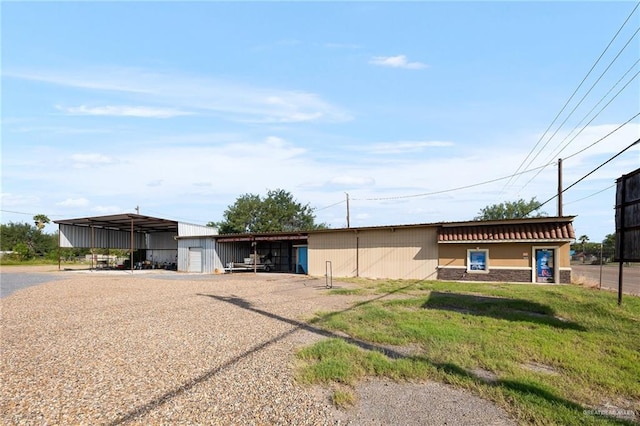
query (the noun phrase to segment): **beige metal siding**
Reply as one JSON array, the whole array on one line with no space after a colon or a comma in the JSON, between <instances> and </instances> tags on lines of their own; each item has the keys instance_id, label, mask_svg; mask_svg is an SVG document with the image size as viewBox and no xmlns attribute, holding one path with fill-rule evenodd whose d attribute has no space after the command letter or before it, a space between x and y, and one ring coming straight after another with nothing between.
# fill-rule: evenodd
<instances>
[{"instance_id":1,"label":"beige metal siding","mask_svg":"<svg viewBox=\"0 0 640 426\"><path fill-rule=\"evenodd\" d=\"M325 274L326 261L331 261L334 277L350 277L402 279L436 279L438 258L437 227L405 228L389 228L372 230L346 231L313 234L309 234L309 275L320 276Z\"/></svg>"}]
</instances>

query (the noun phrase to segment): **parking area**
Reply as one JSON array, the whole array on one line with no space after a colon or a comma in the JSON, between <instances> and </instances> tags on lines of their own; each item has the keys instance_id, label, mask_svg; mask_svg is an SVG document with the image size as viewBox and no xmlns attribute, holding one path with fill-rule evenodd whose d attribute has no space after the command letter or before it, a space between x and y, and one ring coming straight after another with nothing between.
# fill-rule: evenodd
<instances>
[{"instance_id":1,"label":"parking area","mask_svg":"<svg viewBox=\"0 0 640 426\"><path fill-rule=\"evenodd\" d=\"M461 390L440 383L404 384L369 381L357 386L363 404L384 391L386 402L345 411L337 409L330 400L331 388L299 385L295 380L296 350L321 339L346 337L316 328L309 321L317 311L329 312L347 309L363 297L329 294L324 280L295 274L245 273L219 275L68 271L61 272L39 271L56 279L24 288L0 299L3 360L0 364L0 424L141 424L276 424L317 425L350 424L428 424L432 422L470 425L478 423L504 425L514 424L507 414L492 403ZM412 395L410 404L398 405L392 402L406 397L408 391ZM352 284L334 281L334 289L349 288ZM439 400L437 408L425 411L420 408ZM2 276L26 274L15 270L9 273L2 271Z\"/></svg>"}]
</instances>

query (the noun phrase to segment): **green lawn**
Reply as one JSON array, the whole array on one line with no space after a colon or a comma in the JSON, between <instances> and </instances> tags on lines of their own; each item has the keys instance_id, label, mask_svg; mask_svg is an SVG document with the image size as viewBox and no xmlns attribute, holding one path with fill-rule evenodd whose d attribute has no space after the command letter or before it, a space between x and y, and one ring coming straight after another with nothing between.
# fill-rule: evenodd
<instances>
[{"instance_id":1,"label":"green lawn","mask_svg":"<svg viewBox=\"0 0 640 426\"><path fill-rule=\"evenodd\" d=\"M298 356L303 362L298 375L301 382L335 384L342 405L351 398L344 390L365 376L383 376L398 380L430 379L452 384L494 401L513 415L522 424L635 424L628 419L634 417L640 422L640 298L629 296L618 307L616 294L574 286L548 286L513 284L465 284L461 283L357 280L358 290L334 290L332 298L347 294L369 295L370 301L360 302L343 312L319 313L311 321L314 326L337 332L336 336L299 351Z\"/></svg>"}]
</instances>

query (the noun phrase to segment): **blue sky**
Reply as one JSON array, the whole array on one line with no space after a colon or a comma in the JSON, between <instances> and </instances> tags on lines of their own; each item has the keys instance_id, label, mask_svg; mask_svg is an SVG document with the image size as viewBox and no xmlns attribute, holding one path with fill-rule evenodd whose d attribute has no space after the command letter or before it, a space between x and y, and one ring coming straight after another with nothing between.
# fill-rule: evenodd
<instances>
[{"instance_id":1,"label":"blue sky","mask_svg":"<svg viewBox=\"0 0 640 426\"><path fill-rule=\"evenodd\" d=\"M31 216L42 212L54 219L133 212L201 224L222 219L224 210L244 193L265 195L268 189L284 189L316 209L316 220L334 227L346 227L346 193L349 197L351 227L470 220L486 205L520 199L546 201L557 191L556 159L562 157L565 188L640 138L640 64L640 8L623 24L638 3L630 2L29 2L4 2L2 6L2 222L31 222ZM575 232L598 242L614 230L615 179L640 167L640 146L633 147L564 193L564 215L576 215ZM553 216L557 214L555 199L542 208ZM568 104L569 99L595 63L593 70Z\"/></svg>"}]
</instances>

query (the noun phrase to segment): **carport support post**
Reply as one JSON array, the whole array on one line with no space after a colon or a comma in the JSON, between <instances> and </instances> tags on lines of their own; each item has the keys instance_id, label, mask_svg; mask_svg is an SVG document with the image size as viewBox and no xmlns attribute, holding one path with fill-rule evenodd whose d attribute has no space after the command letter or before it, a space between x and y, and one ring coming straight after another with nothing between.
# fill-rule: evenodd
<instances>
[{"instance_id":1,"label":"carport support post","mask_svg":"<svg viewBox=\"0 0 640 426\"><path fill-rule=\"evenodd\" d=\"M257 274L257 242L253 240L252 244L254 251L253 249L254 259L254 274Z\"/></svg>"},{"instance_id":2,"label":"carport support post","mask_svg":"<svg viewBox=\"0 0 640 426\"><path fill-rule=\"evenodd\" d=\"M133 275L134 266L133 261L133 257L134 237L134 233L133 235L134 229L134 225L133 218L131 218L130 240L130 262L131 272Z\"/></svg>"},{"instance_id":3,"label":"carport support post","mask_svg":"<svg viewBox=\"0 0 640 426\"><path fill-rule=\"evenodd\" d=\"M60 231L60 224L58 224L58 265L58 269L60 272L61 268L61 251L60 244L61 240Z\"/></svg>"}]
</instances>

